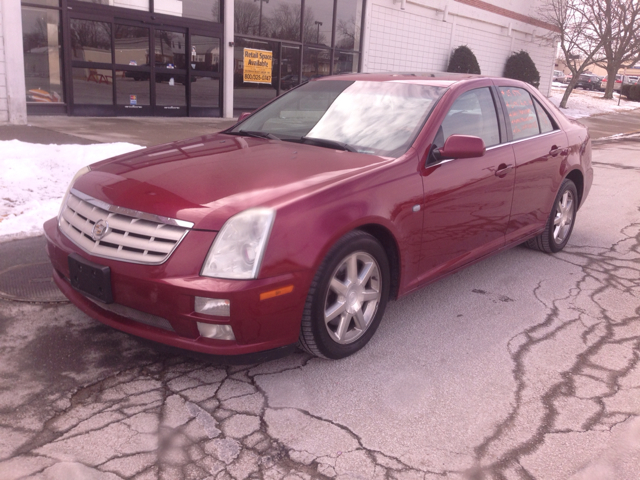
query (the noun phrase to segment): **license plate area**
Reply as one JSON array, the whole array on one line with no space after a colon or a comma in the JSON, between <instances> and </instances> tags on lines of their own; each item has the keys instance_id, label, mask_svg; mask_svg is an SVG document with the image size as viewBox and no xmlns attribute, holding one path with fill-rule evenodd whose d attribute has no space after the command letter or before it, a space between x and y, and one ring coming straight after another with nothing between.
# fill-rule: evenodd
<instances>
[{"instance_id":1,"label":"license plate area","mask_svg":"<svg viewBox=\"0 0 640 480\"><path fill-rule=\"evenodd\" d=\"M87 296L98 301L109 304L113 302L110 274L110 268L88 261L77 254L73 253L68 256L68 263L70 274L70 280L72 287Z\"/></svg>"}]
</instances>

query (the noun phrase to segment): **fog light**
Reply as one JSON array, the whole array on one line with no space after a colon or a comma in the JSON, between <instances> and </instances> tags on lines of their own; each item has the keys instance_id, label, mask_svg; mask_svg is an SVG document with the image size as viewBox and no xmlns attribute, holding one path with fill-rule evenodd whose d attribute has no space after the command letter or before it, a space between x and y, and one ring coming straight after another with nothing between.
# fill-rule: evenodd
<instances>
[{"instance_id":1,"label":"fog light","mask_svg":"<svg viewBox=\"0 0 640 480\"><path fill-rule=\"evenodd\" d=\"M230 300L224 299L215 299L203 297L199 297L195 296L195 311L202 314L220 316L230 316Z\"/></svg>"},{"instance_id":2,"label":"fog light","mask_svg":"<svg viewBox=\"0 0 640 480\"><path fill-rule=\"evenodd\" d=\"M197 322L197 325L200 335L207 338L222 340L235 340L235 336L232 329L230 325L208 324L210 323Z\"/></svg>"}]
</instances>

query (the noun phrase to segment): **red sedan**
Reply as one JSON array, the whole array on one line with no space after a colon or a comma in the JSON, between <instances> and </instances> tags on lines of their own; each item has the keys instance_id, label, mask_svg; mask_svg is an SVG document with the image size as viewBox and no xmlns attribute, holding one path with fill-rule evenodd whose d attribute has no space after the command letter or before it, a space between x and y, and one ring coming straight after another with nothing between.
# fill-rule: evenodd
<instances>
[{"instance_id":1,"label":"red sedan","mask_svg":"<svg viewBox=\"0 0 640 480\"><path fill-rule=\"evenodd\" d=\"M269 103L227 131L150 148L97 163L77 172L57 217L44 224L56 283L73 303L93 318L120 330L180 348L215 355L252 355L253 360L286 354L298 346L315 355L335 359L351 355L366 345L379 325L387 303L489 255L522 243L549 253L560 251L568 242L579 210L592 185L591 144L586 128L564 116L534 88L515 80L451 74L356 74L312 80Z\"/></svg>"}]
</instances>

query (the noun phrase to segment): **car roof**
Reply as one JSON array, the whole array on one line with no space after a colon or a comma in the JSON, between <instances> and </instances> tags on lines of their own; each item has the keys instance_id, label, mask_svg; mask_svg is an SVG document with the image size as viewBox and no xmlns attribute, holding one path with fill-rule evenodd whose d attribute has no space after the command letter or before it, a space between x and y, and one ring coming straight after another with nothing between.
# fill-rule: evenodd
<instances>
[{"instance_id":1,"label":"car roof","mask_svg":"<svg viewBox=\"0 0 640 480\"><path fill-rule=\"evenodd\" d=\"M361 81L392 82L398 82L447 87L453 84L467 80L486 78L494 78L492 77L472 74L441 72L401 72L389 73L385 72L383 73L352 73L320 77L313 80L314 81L338 80Z\"/></svg>"}]
</instances>

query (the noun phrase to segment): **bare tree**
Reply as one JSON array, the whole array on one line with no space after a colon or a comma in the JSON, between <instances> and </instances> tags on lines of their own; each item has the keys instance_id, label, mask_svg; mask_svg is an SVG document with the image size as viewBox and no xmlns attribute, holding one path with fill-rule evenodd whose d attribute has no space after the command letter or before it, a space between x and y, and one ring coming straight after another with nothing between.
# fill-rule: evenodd
<instances>
[{"instance_id":1,"label":"bare tree","mask_svg":"<svg viewBox=\"0 0 640 480\"><path fill-rule=\"evenodd\" d=\"M560 104L560 108L565 108L570 95L581 74L591 65L601 60L601 50L603 46L604 39L596 33L595 26L599 21L589 3L596 3L601 0L544 0L541 6L539 14L540 19L556 28L548 36L548 40L559 43L565 63L571 72L572 78L566 89ZM609 2L618 0L604 0Z\"/></svg>"},{"instance_id":2,"label":"bare tree","mask_svg":"<svg viewBox=\"0 0 640 480\"><path fill-rule=\"evenodd\" d=\"M615 81L615 76L620 68L626 63L635 63L640 53L640 2L636 0L584 0L585 6L591 10L593 15L597 20L593 26L594 32L602 42L602 54L604 62L599 63L607 70L608 80L604 98L612 98Z\"/></svg>"}]
</instances>

